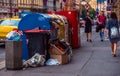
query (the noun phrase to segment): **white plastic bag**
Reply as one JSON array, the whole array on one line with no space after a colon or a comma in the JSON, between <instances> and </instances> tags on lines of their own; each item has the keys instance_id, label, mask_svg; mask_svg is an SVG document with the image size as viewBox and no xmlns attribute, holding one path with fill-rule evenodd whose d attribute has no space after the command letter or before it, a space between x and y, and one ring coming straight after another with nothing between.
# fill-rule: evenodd
<instances>
[{"instance_id":1,"label":"white plastic bag","mask_svg":"<svg viewBox=\"0 0 120 76\"><path fill-rule=\"evenodd\" d=\"M60 64L57 59L49 59L48 61L47 59L46 65L59 65Z\"/></svg>"},{"instance_id":2,"label":"white plastic bag","mask_svg":"<svg viewBox=\"0 0 120 76\"><path fill-rule=\"evenodd\" d=\"M38 54L40 53L36 53L33 57L28 60L24 62L23 63L23 67L27 68L28 67L32 67L43 66L45 62L45 56L43 55Z\"/></svg>"},{"instance_id":3,"label":"white plastic bag","mask_svg":"<svg viewBox=\"0 0 120 76\"><path fill-rule=\"evenodd\" d=\"M10 32L6 35L6 37L8 40L12 40L16 37L20 37L19 36L18 32L12 31Z\"/></svg>"},{"instance_id":4,"label":"white plastic bag","mask_svg":"<svg viewBox=\"0 0 120 76\"><path fill-rule=\"evenodd\" d=\"M118 29L116 27L112 27L111 30L111 38L117 38L119 35Z\"/></svg>"}]
</instances>

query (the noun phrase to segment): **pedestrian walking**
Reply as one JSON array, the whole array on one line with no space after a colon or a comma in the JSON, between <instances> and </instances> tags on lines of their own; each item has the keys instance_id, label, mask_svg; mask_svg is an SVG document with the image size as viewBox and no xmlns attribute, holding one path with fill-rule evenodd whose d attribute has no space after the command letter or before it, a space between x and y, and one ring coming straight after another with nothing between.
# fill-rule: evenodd
<instances>
[{"instance_id":1,"label":"pedestrian walking","mask_svg":"<svg viewBox=\"0 0 120 76\"><path fill-rule=\"evenodd\" d=\"M111 43L112 54L114 58L115 57L116 57L117 43L120 39L119 30L119 26L117 17L115 12L112 12L110 16L110 19L108 20L106 28L108 29L108 36Z\"/></svg>"},{"instance_id":2,"label":"pedestrian walking","mask_svg":"<svg viewBox=\"0 0 120 76\"><path fill-rule=\"evenodd\" d=\"M104 39L104 32L106 24L106 17L103 10L102 12L101 10L100 15L98 15L97 20L99 28L100 36L102 42Z\"/></svg>"},{"instance_id":3,"label":"pedestrian walking","mask_svg":"<svg viewBox=\"0 0 120 76\"><path fill-rule=\"evenodd\" d=\"M85 23L84 21L85 29L85 31L87 39L87 41L92 42L92 29L93 21L92 17L91 17L89 12L87 12L87 15L84 19Z\"/></svg>"}]
</instances>

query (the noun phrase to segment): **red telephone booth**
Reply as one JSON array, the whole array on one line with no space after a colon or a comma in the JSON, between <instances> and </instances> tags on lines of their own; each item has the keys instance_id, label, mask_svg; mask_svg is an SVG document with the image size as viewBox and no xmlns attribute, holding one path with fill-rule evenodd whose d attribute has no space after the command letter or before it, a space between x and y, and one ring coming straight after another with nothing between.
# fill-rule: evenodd
<instances>
[{"instance_id":1,"label":"red telephone booth","mask_svg":"<svg viewBox=\"0 0 120 76\"><path fill-rule=\"evenodd\" d=\"M76 11L58 11L57 13L66 17L67 17L72 26L72 39L71 37L72 41L71 39L72 43L72 45L71 43L72 47L72 48L76 48L80 47L80 36L79 29L78 16L78 12Z\"/></svg>"}]
</instances>

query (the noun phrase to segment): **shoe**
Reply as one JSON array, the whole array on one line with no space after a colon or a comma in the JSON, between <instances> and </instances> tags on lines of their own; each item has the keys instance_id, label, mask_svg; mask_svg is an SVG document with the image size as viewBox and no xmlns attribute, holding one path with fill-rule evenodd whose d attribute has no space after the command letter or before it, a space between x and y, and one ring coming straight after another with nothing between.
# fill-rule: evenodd
<instances>
[{"instance_id":1,"label":"shoe","mask_svg":"<svg viewBox=\"0 0 120 76\"><path fill-rule=\"evenodd\" d=\"M91 38L90 41L91 42L92 42Z\"/></svg>"},{"instance_id":2,"label":"shoe","mask_svg":"<svg viewBox=\"0 0 120 76\"><path fill-rule=\"evenodd\" d=\"M87 43L89 41L87 38Z\"/></svg>"},{"instance_id":3,"label":"shoe","mask_svg":"<svg viewBox=\"0 0 120 76\"><path fill-rule=\"evenodd\" d=\"M113 57L116 57L116 54L113 54Z\"/></svg>"},{"instance_id":4,"label":"shoe","mask_svg":"<svg viewBox=\"0 0 120 76\"><path fill-rule=\"evenodd\" d=\"M103 39L101 39L101 42L103 42Z\"/></svg>"}]
</instances>

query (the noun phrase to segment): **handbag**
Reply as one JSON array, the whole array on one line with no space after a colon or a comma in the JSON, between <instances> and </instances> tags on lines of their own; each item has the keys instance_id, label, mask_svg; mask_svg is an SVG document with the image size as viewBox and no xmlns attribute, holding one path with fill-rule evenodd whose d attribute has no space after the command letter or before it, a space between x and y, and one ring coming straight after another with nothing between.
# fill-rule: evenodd
<instances>
[{"instance_id":1,"label":"handbag","mask_svg":"<svg viewBox=\"0 0 120 76\"><path fill-rule=\"evenodd\" d=\"M110 30L111 32L111 38L118 38L119 36L119 32L118 28L113 26Z\"/></svg>"}]
</instances>

